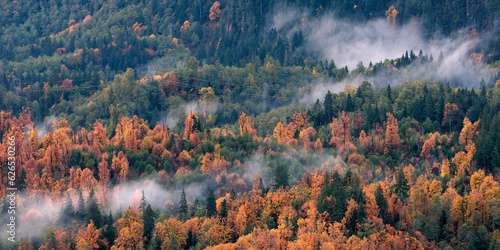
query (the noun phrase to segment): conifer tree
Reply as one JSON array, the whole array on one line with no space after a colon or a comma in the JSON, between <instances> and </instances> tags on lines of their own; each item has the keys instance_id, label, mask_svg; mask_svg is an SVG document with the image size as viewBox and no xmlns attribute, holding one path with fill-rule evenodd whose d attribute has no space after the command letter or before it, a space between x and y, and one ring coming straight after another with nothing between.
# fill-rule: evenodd
<instances>
[{"instance_id":1,"label":"conifer tree","mask_svg":"<svg viewBox=\"0 0 500 250\"><path fill-rule=\"evenodd\" d=\"M142 194L139 206L139 212L143 213L144 212L146 208L148 203L147 202L145 196L144 191L143 189Z\"/></svg>"},{"instance_id":2,"label":"conifer tree","mask_svg":"<svg viewBox=\"0 0 500 250\"><path fill-rule=\"evenodd\" d=\"M96 228L101 228L102 224L102 215L99 209L99 207L96 199L94 194L94 190L91 190L87 203L88 207L86 217L86 224L90 223L91 219L93 221Z\"/></svg>"},{"instance_id":3,"label":"conifer tree","mask_svg":"<svg viewBox=\"0 0 500 250\"><path fill-rule=\"evenodd\" d=\"M180 203L179 208L179 212L181 219L186 219L185 217L187 216L188 212L188 207L185 192L183 188L181 195Z\"/></svg>"},{"instance_id":4,"label":"conifer tree","mask_svg":"<svg viewBox=\"0 0 500 250\"><path fill-rule=\"evenodd\" d=\"M286 164L278 162L278 163L274 170L274 187L275 189L279 189L281 187L287 187L289 184L289 179L288 168L286 165Z\"/></svg>"},{"instance_id":5,"label":"conifer tree","mask_svg":"<svg viewBox=\"0 0 500 250\"><path fill-rule=\"evenodd\" d=\"M80 191L78 195L79 195L77 206L76 215L77 221L82 222L83 222L87 215L86 204L81 191Z\"/></svg>"},{"instance_id":6,"label":"conifer tree","mask_svg":"<svg viewBox=\"0 0 500 250\"><path fill-rule=\"evenodd\" d=\"M154 225L155 219L155 213L151 207L150 203L149 205L148 203L147 206L144 212L143 213L144 233L144 237L146 238L145 243L147 246L152 237L155 224Z\"/></svg>"},{"instance_id":7,"label":"conifer tree","mask_svg":"<svg viewBox=\"0 0 500 250\"><path fill-rule=\"evenodd\" d=\"M221 204L221 208L218 215L220 219L221 218L222 220L222 218L226 218L228 214L227 213L227 203L226 199L224 199Z\"/></svg>"},{"instance_id":8,"label":"conifer tree","mask_svg":"<svg viewBox=\"0 0 500 250\"><path fill-rule=\"evenodd\" d=\"M205 211L206 209L206 216L209 217L215 216L217 212L216 205L216 199L213 191L210 187L208 194L206 202L206 206Z\"/></svg>"},{"instance_id":9,"label":"conifer tree","mask_svg":"<svg viewBox=\"0 0 500 250\"><path fill-rule=\"evenodd\" d=\"M69 225L72 219L75 215L75 210L70 197L69 194L68 194L64 203L60 214L59 221L60 225L64 227L64 226Z\"/></svg>"}]
</instances>

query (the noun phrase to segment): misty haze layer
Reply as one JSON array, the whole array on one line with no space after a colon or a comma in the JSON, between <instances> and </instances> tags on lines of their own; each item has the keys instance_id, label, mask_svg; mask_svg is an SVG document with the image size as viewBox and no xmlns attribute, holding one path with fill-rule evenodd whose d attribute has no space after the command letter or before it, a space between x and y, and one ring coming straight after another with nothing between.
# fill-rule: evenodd
<instances>
[{"instance_id":1,"label":"misty haze layer","mask_svg":"<svg viewBox=\"0 0 500 250\"><path fill-rule=\"evenodd\" d=\"M436 34L430 39L425 38L419 21L415 20L403 25L395 25L384 19L375 19L364 22L351 22L337 18L332 14L316 18L295 10L284 10L274 15L271 27L281 32L286 32L290 38L294 32L302 31L306 38L305 49L311 51L317 51L319 55L334 61L338 68L347 66L350 72L357 68L361 61L366 69L370 63L384 62L385 59L394 59L412 51L417 55L421 49L429 58L432 54L435 63L424 65L414 62L408 66L411 70L400 70L400 72L384 72L368 77L362 74L354 78L349 78L339 86L333 87L333 83L320 81L320 85L325 85L327 90L338 92L342 90L345 83L355 83L358 87L362 81L366 80L376 87L398 84L405 81L420 80L426 79L432 81L448 81L452 84L468 87L479 87L480 79L488 80L492 73L482 68L482 64L476 64L470 55L476 46L483 43L485 39L480 36L472 36L464 30L457 32L449 37L443 37ZM442 61L437 62L439 54L443 54ZM316 94L311 100L305 101L309 103L315 100ZM322 87L319 93L323 95L325 91Z\"/></svg>"}]
</instances>

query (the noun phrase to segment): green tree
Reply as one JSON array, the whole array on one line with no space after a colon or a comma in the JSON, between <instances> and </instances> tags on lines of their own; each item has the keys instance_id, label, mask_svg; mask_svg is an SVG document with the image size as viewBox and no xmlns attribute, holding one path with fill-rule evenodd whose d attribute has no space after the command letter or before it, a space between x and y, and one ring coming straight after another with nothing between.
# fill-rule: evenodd
<instances>
[{"instance_id":1,"label":"green tree","mask_svg":"<svg viewBox=\"0 0 500 250\"><path fill-rule=\"evenodd\" d=\"M277 165L274 169L274 188L277 189L281 188L281 187L285 188L285 187L289 186L289 178L288 167L285 163L281 163L278 161Z\"/></svg>"},{"instance_id":2,"label":"green tree","mask_svg":"<svg viewBox=\"0 0 500 250\"><path fill-rule=\"evenodd\" d=\"M185 193L184 189L182 189L181 198L179 204L179 213L182 219L186 219L188 212L188 207Z\"/></svg>"},{"instance_id":3,"label":"green tree","mask_svg":"<svg viewBox=\"0 0 500 250\"><path fill-rule=\"evenodd\" d=\"M333 96L331 92L329 90L325 96L324 105L324 112L325 118L323 119L327 122L325 123L330 123L333 117L334 113L334 109L333 104L334 106Z\"/></svg>"},{"instance_id":4,"label":"green tree","mask_svg":"<svg viewBox=\"0 0 500 250\"><path fill-rule=\"evenodd\" d=\"M101 228L102 224L102 215L101 213L96 199L93 190L91 190L87 203L88 207L86 217L86 224L90 223L90 220L94 221L96 228Z\"/></svg>"},{"instance_id":5,"label":"green tree","mask_svg":"<svg viewBox=\"0 0 500 250\"><path fill-rule=\"evenodd\" d=\"M87 213L86 204L81 191L80 190L78 196L79 194L77 205L76 215L77 221L82 222L85 220Z\"/></svg>"},{"instance_id":6,"label":"green tree","mask_svg":"<svg viewBox=\"0 0 500 250\"><path fill-rule=\"evenodd\" d=\"M228 214L227 209L228 208L226 199L224 199L221 203L221 207L218 215L220 219L221 218L226 218Z\"/></svg>"},{"instance_id":7,"label":"green tree","mask_svg":"<svg viewBox=\"0 0 500 250\"><path fill-rule=\"evenodd\" d=\"M70 224L73 219L75 215L75 210L70 197L69 194L68 194L61 210L59 217L59 224L64 227L65 226Z\"/></svg>"},{"instance_id":8,"label":"green tree","mask_svg":"<svg viewBox=\"0 0 500 250\"><path fill-rule=\"evenodd\" d=\"M147 206L142 216L143 220L144 230L144 237L146 238L145 243L147 246L152 237L155 224L155 218L156 216L150 204L147 204Z\"/></svg>"},{"instance_id":9,"label":"green tree","mask_svg":"<svg viewBox=\"0 0 500 250\"><path fill-rule=\"evenodd\" d=\"M57 247L57 243L54 232L55 231L53 227L51 225L47 230L44 236L44 244L47 249L56 249Z\"/></svg>"},{"instance_id":10,"label":"green tree","mask_svg":"<svg viewBox=\"0 0 500 250\"><path fill-rule=\"evenodd\" d=\"M216 215L217 214L216 201L216 199L213 190L210 188L208 192L208 196L207 197L205 210L206 212L206 216L208 217L212 217Z\"/></svg>"},{"instance_id":11,"label":"green tree","mask_svg":"<svg viewBox=\"0 0 500 250\"><path fill-rule=\"evenodd\" d=\"M383 195L383 191L380 185L379 184L374 194L375 196L376 201L377 205L379 208L379 215L382 219L385 225L386 224L392 224L392 219L388 211L388 206L387 201Z\"/></svg>"}]
</instances>

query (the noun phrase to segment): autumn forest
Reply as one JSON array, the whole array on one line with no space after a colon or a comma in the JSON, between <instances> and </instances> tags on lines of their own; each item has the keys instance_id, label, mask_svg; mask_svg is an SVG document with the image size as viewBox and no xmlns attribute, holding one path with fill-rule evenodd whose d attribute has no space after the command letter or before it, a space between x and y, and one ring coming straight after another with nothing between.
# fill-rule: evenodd
<instances>
[{"instance_id":1,"label":"autumn forest","mask_svg":"<svg viewBox=\"0 0 500 250\"><path fill-rule=\"evenodd\" d=\"M53 0L45 2L29 1L0 2L0 38L0 249L462 249L500 249L500 7L498 1L365 0L353 1L261 1L142 0L120 1L82 0Z\"/></svg>"}]
</instances>

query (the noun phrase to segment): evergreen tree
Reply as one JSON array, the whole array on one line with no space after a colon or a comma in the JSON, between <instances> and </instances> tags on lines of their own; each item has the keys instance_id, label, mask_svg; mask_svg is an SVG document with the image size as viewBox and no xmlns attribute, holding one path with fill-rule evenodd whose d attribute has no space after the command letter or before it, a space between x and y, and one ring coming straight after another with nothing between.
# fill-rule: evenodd
<instances>
[{"instance_id":1,"label":"evergreen tree","mask_svg":"<svg viewBox=\"0 0 500 250\"><path fill-rule=\"evenodd\" d=\"M185 217L187 216L188 212L188 207L185 192L183 188L182 190L181 197L179 205L179 213L182 219L186 219Z\"/></svg>"},{"instance_id":2,"label":"evergreen tree","mask_svg":"<svg viewBox=\"0 0 500 250\"><path fill-rule=\"evenodd\" d=\"M228 214L227 213L227 204L226 199L224 199L221 204L221 208L218 215L220 219L221 218L226 218Z\"/></svg>"},{"instance_id":3,"label":"evergreen tree","mask_svg":"<svg viewBox=\"0 0 500 250\"><path fill-rule=\"evenodd\" d=\"M230 194L230 200L234 200L236 195L234 190L232 187Z\"/></svg>"},{"instance_id":4,"label":"evergreen tree","mask_svg":"<svg viewBox=\"0 0 500 250\"><path fill-rule=\"evenodd\" d=\"M401 200L401 204L399 214L400 218L398 219L401 220L401 216L402 216L401 212L402 208L402 203L406 202L405 201L408 196L408 192L410 188L408 181L406 178L402 167L400 167L396 175L396 184L395 182L394 189L396 194L399 198Z\"/></svg>"},{"instance_id":5,"label":"evergreen tree","mask_svg":"<svg viewBox=\"0 0 500 250\"><path fill-rule=\"evenodd\" d=\"M108 244L110 245L114 245L114 242L116 238L116 234L115 229L113 225L113 218L111 212L110 212L108 216L105 216L105 224L102 228L102 237L107 240Z\"/></svg>"},{"instance_id":6,"label":"evergreen tree","mask_svg":"<svg viewBox=\"0 0 500 250\"><path fill-rule=\"evenodd\" d=\"M392 103L393 103L392 92L390 84L387 86L387 97L391 102Z\"/></svg>"},{"instance_id":7,"label":"evergreen tree","mask_svg":"<svg viewBox=\"0 0 500 250\"><path fill-rule=\"evenodd\" d=\"M334 104L333 100L333 96L331 92L329 90L325 96L325 99L323 104L324 106L324 116L325 114L324 120L326 123L330 123L332 119L334 114L334 110L333 105Z\"/></svg>"},{"instance_id":8,"label":"evergreen tree","mask_svg":"<svg viewBox=\"0 0 500 250\"><path fill-rule=\"evenodd\" d=\"M25 180L26 182L26 172L24 168L21 168L21 169L17 183L18 189L21 191L23 191L26 185Z\"/></svg>"},{"instance_id":9,"label":"evergreen tree","mask_svg":"<svg viewBox=\"0 0 500 250\"><path fill-rule=\"evenodd\" d=\"M278 161L277 165L274 169L274 187L275 189L279 189L281 187L287 187L289 184L289 179L288 168L285 163L281 163Z\"/></svg>"},{"instance_id":10,"label":"evergreen tree","mask_svg":"<svg viewBox=\"0 0 500 250\"><path fill-rule=\"evenodd\" d=\"M216 201L216 199L213 190L210 188L208 192L208 194L206 202L206 209L205 207L207 217L212 217L216 215L217 214Z\"/></svg>"},{"instance_id":11,"label":"evergreen tree","mask_svg":"<svg viewBox=\"0 0 500 250\"><path fill-rule=\"evenodd\" d=\"M68 194L61 210L59 220L59 224L64 227L65 226L70 224L75 215L75 210L70 197L69 194Z\"/></svg>"},{"instance_id":12,"label":"evergreen tree","mask_svg":"<svg viewBox=\"0 0 500 250\"><path fill-rule=\"evenodd\" d=\"M144 212L146 208L148 203L147 202L145 197L144 190L142 190L142 196L140 200L139 208L139 212L143 213Z\"/></svg>"},{"instance_id":13,"label":"evergreen tree","mask_svg":"<svg viewBox=\"0 0 500 250\"><path fill-rule=\"evenodd\" d=\"M82 222L85 220L87 213L86 204L81 191L79 191L79 198L78 198L76 214L77 221Z\"/></svg>"},{"instance_id":14,"label":"evergreen tree","mask_svg":"<svg viewBox=\"0 0 500 250\"><path fill-rule=\"evenodd\" d=\"M350 93L349 93L347 97L345 109L347 112L351 112L354 111L355 107L355 106L352 100Z\"/></svg>"},{"instance_id":15,"label":"evergreen tree","mask_svg":"<svg viewBox=\"0 0 500 250\"><path fill-rule=\"evenodd\" d=\"M394 188L396 195L404 202L408 196L408 192L410 188L408 181L406 178L402 167L400 167L396 175L396 182Z\"/></svg>"},{"instance_id":16,"label":"evergreen tree","mask_svg":"<svg viewBox=\"0 0 500 250\"><path fill-rule=\"evenodd\" d=\"M383 191L380 185L379 184L375 192L375 197L377 205L379 208L379 215L382 220L383 220L384 224L392 224L392 221L388 212L388 205L386 200L384 196L383 195Z\"/></svg>"},{"instance_id":17,"label":"evergreen tree","mask_svg":"<svg viewBox=\"0 0 500 250\"><path fill-rule=\"evenodd\" d=\"M91 220L93 221L96 227L97 228L101 228L102 224L102 215L99 209L99 207L96 199L94 195L94 192L95 191L91 190L88 201L87 202L88 207L86 217L86 224L89 224Z\"/></svg>"},{"instance_id":18,"label":"evergreen tree","mask_svg":"<svg viewBox=\"0 0 500 250\"><path fill-rule=\"evenodd\" d=\"M146 237L145 244L147 246L152 237L155 224L155 213L151 207L150 203L149 205L148 203L147 206L144 212L142 218L143 216L144 234L145 239Z\"/></svg>"}]
</instances>

